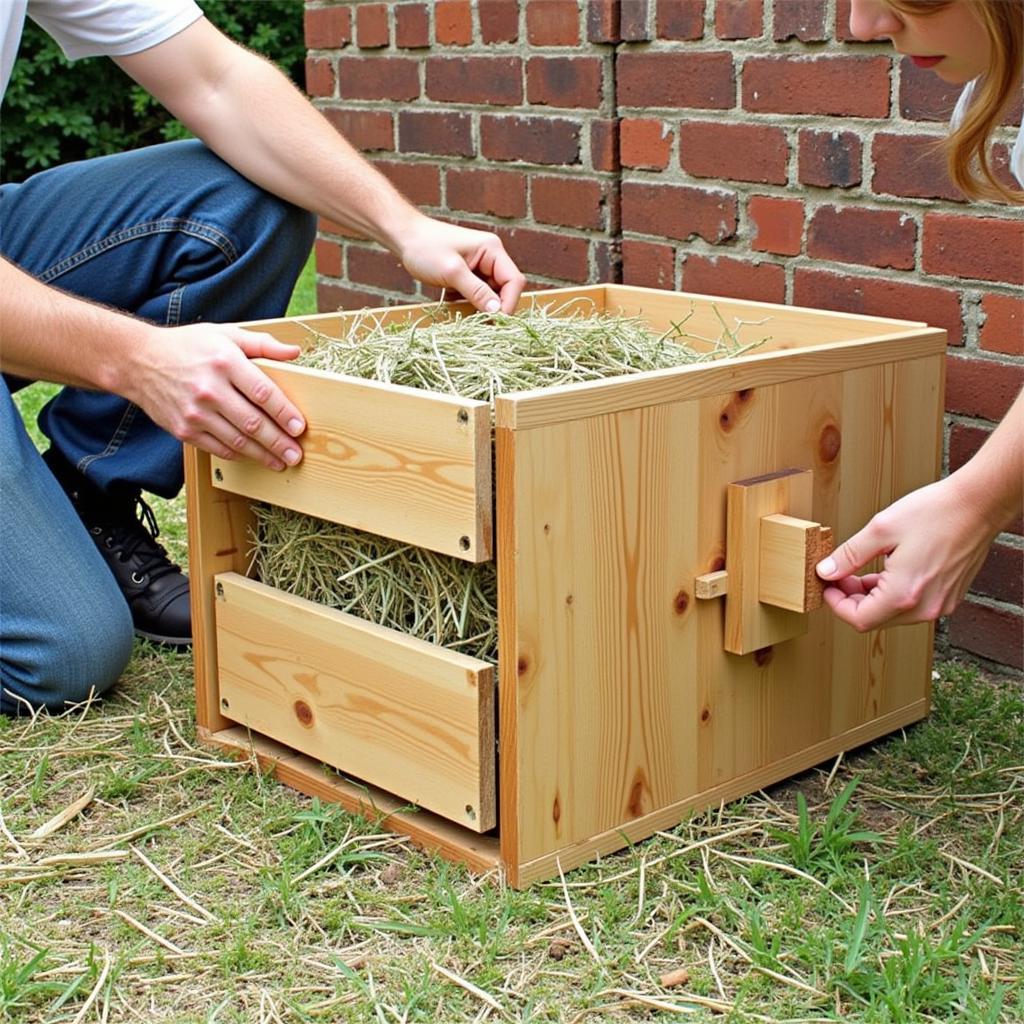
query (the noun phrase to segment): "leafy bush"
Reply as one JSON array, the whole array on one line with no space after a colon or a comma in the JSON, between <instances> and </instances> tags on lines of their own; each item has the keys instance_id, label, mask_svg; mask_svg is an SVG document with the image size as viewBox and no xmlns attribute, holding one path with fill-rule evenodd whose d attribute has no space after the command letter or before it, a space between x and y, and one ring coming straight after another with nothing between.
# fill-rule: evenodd
<instances>
[{"instance_id":1,"label":"leafy bush","mask_svg":"<svg viewBox=\"0 0 1024 1024\"><path fill-rule=\"evenodd\" d=\"M0 179L18 182L38 170L61 163L111 153L186 136L188 131L106 57L67 62L56 43L35 24L28 20L4 103L2 143L0 147ZM274 60L301 88L304 84L303 0L198 0L209 20L232 38Z\"/></svg>"}]
</instances>

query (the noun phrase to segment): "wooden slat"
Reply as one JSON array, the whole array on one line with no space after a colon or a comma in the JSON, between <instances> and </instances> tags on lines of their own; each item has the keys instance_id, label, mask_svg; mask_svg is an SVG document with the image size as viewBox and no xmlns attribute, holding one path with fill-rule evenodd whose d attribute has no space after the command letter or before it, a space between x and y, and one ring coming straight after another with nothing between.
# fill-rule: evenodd
<instances>
[{"instance_id":1,"label":"wooden slat","mask_svg":"<svg viewBox=\"0 0 1024 1024\"><path fill-rule=\"evenodd\" d=\"M229 573L216 578L217 648L222 713L237 722L481 833L495 825L493 669L490 665Z\"/></svg>"},{"instance_id":2,"label":"wooden slat","mask_svg":"<svg viewBox=\"0 0 1024 1024\"><path fill-rule=\"evenodd\" d=\"M493 557L490 409L488 403L351 378L262 360L261 367L291 398L307 418L308 428L301 441L305 457L298 466L274 473L251 460L210 460L215 485L236 493L478 563Z\"/></svg>"}]
</instances>

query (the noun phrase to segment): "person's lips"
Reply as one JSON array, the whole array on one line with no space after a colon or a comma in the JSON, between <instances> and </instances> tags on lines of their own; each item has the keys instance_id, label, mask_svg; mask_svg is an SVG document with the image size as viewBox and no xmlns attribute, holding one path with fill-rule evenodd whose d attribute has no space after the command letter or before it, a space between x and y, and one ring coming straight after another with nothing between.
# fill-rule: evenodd
<instances>
[{"instance_id":1,"label":"person's lips","mask_svg":"<svg viewBox=\"0 0 1024 1024\"><path fill-rule=\"evenodd\" d=\"M927 69L937 65L944 59L944 55L930 56L920 56L910 55L910 58L916 67Z\"/></svg>"}]
</instances>

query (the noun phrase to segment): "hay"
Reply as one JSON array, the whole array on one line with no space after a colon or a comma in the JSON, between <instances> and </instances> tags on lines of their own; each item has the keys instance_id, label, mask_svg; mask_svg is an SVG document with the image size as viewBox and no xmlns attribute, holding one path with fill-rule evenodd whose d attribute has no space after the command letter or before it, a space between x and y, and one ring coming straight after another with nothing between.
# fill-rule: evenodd
<instances>
[{"instance_id":1,"label":"hay","mask_svg":"<svg viewBox=\"0 0 1024 1024\"><path fill-rule=\"evenodd\" d=\"M315 335L298 362L312 368L491 402L503 394L668 368L739 355L764 342L741 343L738 337L743 321L729 327L717 312L722 331L716 339L689 335L684 328L691 314L660 335L652 333L641 318L578 310L571 310L539 306L514 315L476 313L452 318L433 315L388 324L369 314L355 318L343 338ZM492 663L497 661L497 588L495 562L475 564L273 506L257 506L253 566L259 579L274 587Z\"/></svg>"}]
</instances>

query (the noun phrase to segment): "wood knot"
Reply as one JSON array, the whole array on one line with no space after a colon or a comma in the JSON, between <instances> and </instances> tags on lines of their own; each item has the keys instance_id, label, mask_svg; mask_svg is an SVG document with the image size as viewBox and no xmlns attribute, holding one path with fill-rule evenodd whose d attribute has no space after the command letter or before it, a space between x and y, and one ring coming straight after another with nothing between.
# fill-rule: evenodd
<instances>
[{"instance_id":1,"label":"wood knot","mask_svg":"<svg viewBox=\"0 0 1024 1024\"><path fill-rule=\"evenodd\" d=\"M753 655L755 663L760 667L767 666L772 661L773 655L773 646L766 646L755 651Z\"/></svg>"},{"instance_id":2,"label":"wood knot","mask_svg":"<svg viewBox=\"0 0 1024 1024\"><path fill-rule=\"evenodd\" d=\"M705 706L701 712L700 718L702 723L705 723L709 721L711 717L711 713L710 708Z\"/></svg>"},{"instance_id":3,"label":"wood knot","mask_svg":"<svg viewBox=\"0 0 1024 1024\"><path fill-rule=\"evenodd\" d=\"M565 604L568 606L572 606L574 602L574 594L568 594L565 599Z\"/></svg>"},{"instance_id":4,"label":"wood knot","mask_svg":"<svg viewBox=\"0 0 1024 1024\"><path fill-rule=\"evenodd\" d=\"M521 676L525 674L530 668L530 659L525 655L521 655L517 661L517 673Z\"/></svg>"},{"instance_id":5,"label":"wood knot","mask_svg":"<svg viewBox=\"0 0 1024 1024\"><path fill-rule=\"evenodd\" d=\"M681 615L687 611L690 603L690 598L685 590L680 590L675 596L673 603L674 609L676 614Z\"/></svg>"},{"instance_id":6,"label":"wood knot","mask_svg":"<svg viewBox=\"0 0 1024 1024\"><path fill-rule=\"evenodd\" d=\"M561 816L561 809L559 795L556 792L552 807L552 819L556 826L559 824Z\"/></svg>"},{"instance_id":7,"label":"wood knot","mask_svg":"<svg viewBox=\"0 0 1024 1024\"><path fill-rule=\"evenodd\" d=\"M832 463L837 457L841 448L841 433L835 425L830 423L825 426L820 435L818 448L820 460L825 463Z\"/></svg>"},{"instance_id":8,"label":"wood knot","mask_svg":"<svg viewBox=\"0 0 1024 1024\"><path fill-rule=\"evenodd\" d=\"M293 709L296 717L301 725L306 728L310 728L313 724L314 720L314 715L312 710L308 703L302 700L296 700L293 705Z\"/></svg>"},{"instance_id":9,"label":"wood knot","mask_svg":"<svg viewBox=\"0 0 1024 1024\"><path fill-rule=\"evenodd\" d=\"M711 563L709 571L714 572L725 570L726 562L725 557L720 555L714 558Z\"/></svg>"},{"instance_id":10,"label":"wood knot","mask_svg":"<svg viewBox=\"0 0 1024 1024\"><path fill-rule=\"evenodd\" d=\"M627 808L629 814L635 818L642 816L645 812L644 808L643 797L645 786L645 780L642 772L638 772L631 788Z\"/></svg>"}]
</instances>

